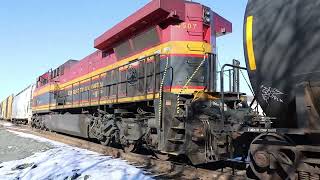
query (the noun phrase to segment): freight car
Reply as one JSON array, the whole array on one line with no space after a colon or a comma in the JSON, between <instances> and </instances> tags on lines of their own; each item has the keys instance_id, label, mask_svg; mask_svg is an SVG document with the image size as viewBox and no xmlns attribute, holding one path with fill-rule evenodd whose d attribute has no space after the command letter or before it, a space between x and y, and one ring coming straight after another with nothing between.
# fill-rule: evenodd
<instances>
[{"instance_id":1,"label":"freight car","mask_svg":"<svg viewBox=\"0 0 320 180\"><path fill-rule=\"evenodd\" d=\"M4 99L1 103L2 110L1 113L1 118L4 120L11 121L12 115L12 109L13 95L8 96L5 100Z\"/></svg>"},{"instance_id":2,"label":"freight car","mask_svg":"<svg viewBox=\"0 0 320 180\"><path fill-rule=\"evenodd\" d=\"M5 115L6 109L6 99L2 101L1 102L1 120L3 120Z\"/></svg>"},{"instance_id":3,"label":"freight car","mask_svg":"<svg viewBox=\"0 0 320 180\"><path fill-rule=\"evenodd\" d=\"M276 177L296 179L320 179L320 118L319 116L320 78L319 74L320 70L320 2L317 0L309 0L305 1L295 0L285 1L287 0L249 0L247 6L245 18L244 41L245 52L248 70L252 86L255 92L255 97L269 118L269 133L260 134L251 144L249 155L251 160L250 167L253 172L261 179ZM261 132L261 129L252 128L250 132Z\"/></svg>"},{"instance_id":4,"label":"freight car","mask_svg":"<svg viewBox=\"0 0 320 180\"><path fill-rule=\"evenodd\" d=\"M32 99L35 86L33 83L13 97L12 110L12 116L11 118L14 123L21 123L26 124L31 121L32 113Z\"/></svg>"},{"instance_id":5,"label":"freight car","mask_svg":"<svg viewBox=\"0 0 320 180\"><path fill-rule=\"evenodd\" d=\"M153 151L160 159L167 159L173 156L181 156L186 157L194 164L201 164L229 158L232 151L230 129L237 128L239 119L230 117L233 113L242 116L253 116L249 108L234 112L240 102L240 94L235 84L234 92L224 93L226 113L220 114L220 94L216 89L217 70L215 53L216 49L216 38L232 32L232 24L214 12L210 8L198 3L181 0L154 0L94 40L94 47L99 50L79 61L70 60L61 66L42 75L38 78L33 100L33 115L32 126L56 131L82 137L98 139L102 144L109 145L121 144L126 151L134 151L141 147L145 147ZM231 120L224 123L221 118L223 116Z\"/></svg>"},{"instance_id":6,"label":"freight car","mask_svg":"<svg viewBox=\"0 0 320 180\"><path fill-rule=\"evenodd\" d=\"M0 104L0 120L4 119L3 118L2 113L2 101Z\"/></svg>"}]
</instances>

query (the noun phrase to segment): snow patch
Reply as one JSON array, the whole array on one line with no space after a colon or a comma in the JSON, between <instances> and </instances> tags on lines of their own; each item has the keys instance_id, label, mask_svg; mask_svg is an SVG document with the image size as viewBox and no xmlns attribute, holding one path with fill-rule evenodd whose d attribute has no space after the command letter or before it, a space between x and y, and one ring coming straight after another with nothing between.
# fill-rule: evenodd
<instances>
[{"instance_id":1,"label":"snow patch","mask_svg":"<svg viewBox=\"0 0 320 180\"><path fill-rule=\"evenodd\" d=\"M125 180L148 180L153 178L145 175L143 171L133 166L129 165L124 161L120 159L114 159L109 156L105 156L101 154L87 150L74 147L33 135L9 130L11 132L19 136L26 138L31 138L41 142L47 142L52 144L56 147L45 152L40 152L24 159L0 163L0 179L13 179L26 180L33 179L37 180L52 179L89 179L102 179Z\"/></svg>"},{"instance_id":2,"label":"snow patch","mask_svg":"<svg viewBox=\"0 0 320 180\"><path fill-rule=\"evenodd\" d=\"M0 124L3 125L1 126L8 127L13 126L13 124L9 122L5 122Z\"/></svg>"},{"instance_id":3,"label":"snow patch","mask_svg":"<svg viewBox=\"0 0 320 180\"><path fill-rule=\"evenodd\" d=\"M7 131L19 136L25 138L33 139L37 141L42 142L49 143L55 146L69 146L67 145L66 144L51 140L45 138L30 134L25 133L12 130L7 130ZM71 147L70 145L69 147Z\"/></svg>"}]
</instances>

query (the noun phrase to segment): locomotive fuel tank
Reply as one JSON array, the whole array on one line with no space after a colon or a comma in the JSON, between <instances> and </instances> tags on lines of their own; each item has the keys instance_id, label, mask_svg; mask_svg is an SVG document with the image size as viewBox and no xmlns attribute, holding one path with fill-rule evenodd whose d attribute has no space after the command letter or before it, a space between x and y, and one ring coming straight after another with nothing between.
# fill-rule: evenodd
<instances>
[{"instance_id":1,"label":"locomotive fuel tank","mask_svg":"<svg viewBox=\"0 0 320 180\"><path fill-rule=\"evenodd\" d=\"M274 122L275 127L284 128L291 128L320 129L319 111L320 95L320 3L318 0L308 0L304 1L298 0L249 0L247 5L244 23L244 47L249 76L257 99L267 116L277 118Z\"/></svg>"}]
</instances>

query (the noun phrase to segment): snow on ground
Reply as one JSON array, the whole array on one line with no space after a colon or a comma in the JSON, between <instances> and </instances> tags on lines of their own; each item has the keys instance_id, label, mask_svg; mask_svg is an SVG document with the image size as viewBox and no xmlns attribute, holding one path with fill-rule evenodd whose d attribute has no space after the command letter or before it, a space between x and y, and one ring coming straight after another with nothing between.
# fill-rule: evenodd
<instances>
[{"instance_id":1,"label":"snow on ground","mask_svg":"<svg viewBox=\"0 0 320 180\"><path fill-rule=\"evenodd\" d=\"M142 180L153 179L143 174L143 171L128 164L124 161L120 159L113 159L112 157L101 155L101 154L86 150L69 146L58 142L52 141L41 137L19 132L9 131L24 138L31 138L41 142L51 143L55 148L49 150L45 152L38 152L31 156L24 159L0 163L0 179L15 179L28 180L61 179L63 180L68 179L80 179L87 180L94 179L127 180Z\"/></svg>"},{"instance_id":2,"label":"snow on ground","mask_svg":"<svg viewBox=\"0 0 320 180\"><path fill-rule=\"evenodd\" d=\"M37 152L43 152L56 147L51 144L52 143L40 142L34 139L28 138L23 138L19 136L15 135L8 131L4 128L0 126L0 163L3 162L17 160L25 158L30 156L36 153Z\"/></svg>"},{"instance_id":3,"label":"snow on ground","mask_svg":"<svg viewBox=\"0 0 320 180\"><path fill-rule=\"evenodd\" d=\"M4 122L0 124L3 126L8 127L13 126L13 124L9 122Z\"/></svg>"},{"instance_id":4,"label":"snow on ground","mask_svg":"<svg viewBox=\"0 0 320 180\"><path fill-rule=\"evenodd\" d=\"M7 131L19 136L25 138L33 139L38 141L41 142L49 143L58 147L61 146L72 147L68 145L66 145L66 144L51 140L45 138L30 134L25 133L12 130L7 130Z\"/></svg>"}]
</instances>

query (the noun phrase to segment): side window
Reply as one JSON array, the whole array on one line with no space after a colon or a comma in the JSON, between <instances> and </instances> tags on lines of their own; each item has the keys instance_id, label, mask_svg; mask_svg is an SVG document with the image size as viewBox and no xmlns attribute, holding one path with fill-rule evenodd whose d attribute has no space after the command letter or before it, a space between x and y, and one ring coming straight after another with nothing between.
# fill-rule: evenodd
<instances>
[{"instance_id":1,"label":"side window","mask_svg":"<svg viewBox=\"0 0 320 180\"><path fill-rule=\"evenodd\" d=\"M49 82L48 81L47 79L43 79L43 85L45 85Z\"/></svg>"},{"instance_id":2,"label":"side window","mask_svg":"<svg viewBox=\"0 0 320 180\"><path fill-rule=\"evenodd\" d=\"M124 42L115 47L114 50L118 59L124 58L125 57L132 53L132 49L131 49L129 41L128 40Z\"/></svg>"},{"instance_id":3,"label":"side window","mask_svg":"<svg viewBox=\"0 0 320 180\"><path fill-rule=\"evenodd\" d=\"M36 88L39 88L41 86L40 79L39 77L37 80Z\"/></svg>"},{"instance_id":4,"label":"side window","mask_svg":"<svg viewBox=\"0 0 320 180\"><path fill-rule=\"evenodd\" d=\"M154 27L144 32L133 38L132 39L133 46L135 51L140 51L144 49L155 45L159 43L160 41L159 34L158 36L157 29Z\"/></svg>"},{"instance_id":5,"label":"side window","mask_svg":"<svg viewBox=\"0 0 320 180\"><path fill-rule=\"evenodd\" d=\"M115 52L113 50L109 50L107 51L103 51L102 54L102 58L108 57L109 56Z\"/></svg>"},{"instance_id":6,"label":"side window","mask_svg":"<svg viewBox=\"0 0 320 180\"><path fill-rule=\"evenodd\" d=\"M37 88L45 85L48 84L49 81L47 81L49 80L40 76L37 80Z\"/></svg>"},{"instance_id":7,"label":"side window","mask_svg":"<svg viewBox=\"0 0 320 180\"><path fill-rule=\"evenodd\" d=\"M160 38L158 33L156 27L154 27L150 29L144 32L143 32L129 40L127 40L124 42L123 42L114 48L114 51L118 59L124 58L134 52L140 51L147 48L154 46L160 43ZM109 52L107 51L103 52L102 53L102 57L105 57L109 55ZM131 49L130 41L132 41L132 45L133 47Z\"/></svg>"},{"instance_id":8,"label":"side window","mask_svg":"<svg viewBox=\"0 0 320 180\"><path fill-rule=\"evenodd\" d=\"M64 75L64 66L61 66L60 69L60 75Z\"/></svg>"}]
</instances>

